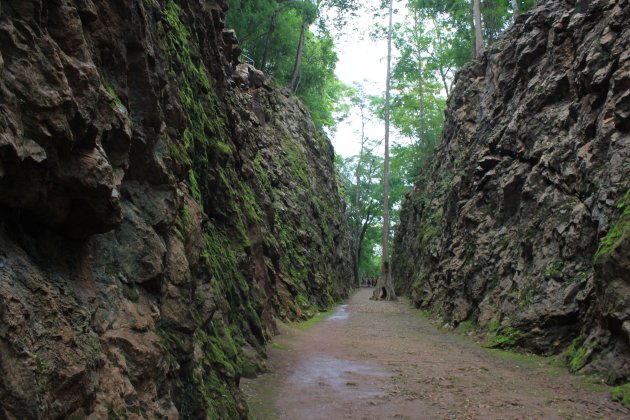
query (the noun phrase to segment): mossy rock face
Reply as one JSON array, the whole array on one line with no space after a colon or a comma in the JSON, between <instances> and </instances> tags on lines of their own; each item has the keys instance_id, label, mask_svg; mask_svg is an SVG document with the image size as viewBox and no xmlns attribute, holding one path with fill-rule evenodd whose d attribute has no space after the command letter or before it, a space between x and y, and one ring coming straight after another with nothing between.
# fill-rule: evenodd
<instances>
[{"instance_id":1,"label":"mossy rock face","mask_svg":"<svg viewBox=\"0 0 630 420\"><path fill-rule=\"evenodd\" d=\"M630 34L616 36L610 49L590 41L619 17L630 18L630 9L619 13L614 3L593 3L589 13L593 26L563 26L564 16L574 12L572 4L550 0L544 9L531 10L527 23L516 22L480 59L463 67L450 94L441 143L401 208L400 223L394 238L392 276L398 290L409 295L416 306L429 310L453 326L469 319L485 330L494 319L515 329L488 335L494 345L521 347L542 354L562 354L577 339L578 352L570 359L571 370L599 370L614 383L630 379L630 361L627 349L630 338L630 308L627 297L630 274L630 213L627 86L612 83L602 87L584 83L586 75L605 74L608 68L626 60L621 46L630 41ZM571 65L555 66L558 57L602 57L601 61L578 76ZM576 47L569 52L560 44L547 43L546 34L555 24L566 28L562 38ZM585 109L581 101L587 97L598 99L595 108ZM604 111L610 116L607 124L593 124ZM617 83L626 76L625 70L610 78Z\"/></svg>"},{"instance_id":2,"label":"mossy rock face","mask_svg":"<svg viewBox=\"0 0 630 420\"><path fill-rule=\"evenodd\" d=\"M17 57L3 55L6 92L0 98L0 121L14 142L27 147L0 156L0 172L29 176L30 184L7 185L18 177L0 177L0 275L10 285L0 291L0 317L3 324L18 327L0 333L3 378L23 378L0 386L4 411L15 418L63 418L75 415L120 418L245 418L248 411L238 386L240 378L263 369L264 345L276 331L275 319L306 319L347 295L352 277L349 240L345 229L343 205L337 190L332 145L315 127L303 105L265 79L254 87L234 82L236 46L224 41L224 1L158 0L122 0L105 2L48 2L46 29L30 9L4 5L0 22L20 36L0 40L2 52L22 48L12 43L33 33L55 34L36 41L26 58L33 72L21 72ZM22 123L32 128L33 140L15 128ZM42 53L52 49L65 52L61 58ZM38 113L44 106L50 119L45 122ZM56 379L72 377L61 390ZM38 201L43 190L55 200ZM69 221L76 229L66 231Z\"/></svg>"}]
</instances>

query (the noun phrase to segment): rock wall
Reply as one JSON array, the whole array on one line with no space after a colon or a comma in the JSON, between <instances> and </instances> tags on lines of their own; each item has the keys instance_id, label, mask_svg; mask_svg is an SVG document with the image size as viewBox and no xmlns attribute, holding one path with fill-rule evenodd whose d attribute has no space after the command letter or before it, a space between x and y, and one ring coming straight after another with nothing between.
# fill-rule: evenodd
<instances>
[{"instance_id":1,"label":"rock wall","mask_svg":"<svg viewBox=\"0 0 630 420\"><path fill-rule=\"evenodd\" d=\"M627 0L598 1L548 0L523 16L477 61L460 70L448 106L442 141L429 168L405 200L395 241L393 260L396 289L409 294L416 306L428 309L455 327L464 321L487 331L491 346L521 346L543 354L566 352L570 369L605 372L610 382L630 379L630 5Z\"/></svg>"},{"instance_id":2,"label":"rock wall","mask_svg":"<svg viewBox=\"0 0 630 420\"><path fill-rule=\"evenodd\" d=\"M343 224L343 205L337 191L331 143L314 127L307 110L287 92L271 85L258 71L237 61L240 51L234 34L222 27L227 4L222 0L2 0L0 8L0 418L178 418L243 418L248 413L238 386L240 376L253 374L264 362L264 342L275 332L275 319L301 319L345 296L351 281L350 245Z\"/></svg>"}]
</instances>

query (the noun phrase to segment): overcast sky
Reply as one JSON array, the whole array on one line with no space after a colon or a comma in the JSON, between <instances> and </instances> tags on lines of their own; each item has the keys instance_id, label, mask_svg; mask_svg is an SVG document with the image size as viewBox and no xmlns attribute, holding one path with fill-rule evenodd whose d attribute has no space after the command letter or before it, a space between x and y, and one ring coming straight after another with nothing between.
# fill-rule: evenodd
<instances>
[{"instance_id":1,"label":"overcast sky","mask_svg":"<svg viewBox=\"0 0 630 420\"><path fill-rule=\"evenodd\" d=\"M385 90L387 46L386 40L372 41L369 36L369 32L374 24L374 18L373 13L363 9L356 18L349 24L345 34L336 38L336 47L339 59L336 69L336 73L339 79L346 84L351 85L356 82L363 84L367 94L374 95L383 95ZM338 125L336 132L330 136L337 153L347 157L358 154L360 147L360 119L357 113ZM374 140L382 140L384 136L384 124L378 120L367 126L367 137ZM365 8L379 4L378 0L367 0L362 3ZM386 25L386 16L381 19L381 24Z\"/></svg>"}]
</instances>

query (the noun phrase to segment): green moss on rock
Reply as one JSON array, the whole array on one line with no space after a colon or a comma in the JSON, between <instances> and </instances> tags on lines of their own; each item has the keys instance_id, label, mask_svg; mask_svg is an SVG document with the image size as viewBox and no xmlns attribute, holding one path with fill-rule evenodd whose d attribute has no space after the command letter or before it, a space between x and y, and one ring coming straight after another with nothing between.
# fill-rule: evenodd
<instances>
[{"instance_id":1,"label":"green moss on rock","mask_svg":"<svg viewBox=\"0 0 630 420\"><path fill-rule=\"evenodd\" d=\"M575 340L571 346L567 349L566 354L566 361L570 371L575 372L579 371L581 368L585 366L588 360L589 353L587 348L583 346L578 345L579 340Z\"/></svg>"},{"instance_id":2,"label":"green moss on rock","mask_svg":"<svg viewBox=\"0 0 630 420\"><path fill-rule=\"evenodd\" d=\"M626 406L630 406L630 383L626 383L626 384L613 388L611 397L613 401L619 402Z\"/></svg>"},{"instance_id":3,"label":"green moss on rock","mask_svg":"<svg viewBox=\"0 0 630 420\"><path fill-rule=\"evenodd\" d=\"M603 259L615 250L630 234L630 188L617 203L617 208L619 209L620 213L616 220L612 223L607 235L600 241L597 251L595 254L595 260Z\"/></svg>"}]
</instances>

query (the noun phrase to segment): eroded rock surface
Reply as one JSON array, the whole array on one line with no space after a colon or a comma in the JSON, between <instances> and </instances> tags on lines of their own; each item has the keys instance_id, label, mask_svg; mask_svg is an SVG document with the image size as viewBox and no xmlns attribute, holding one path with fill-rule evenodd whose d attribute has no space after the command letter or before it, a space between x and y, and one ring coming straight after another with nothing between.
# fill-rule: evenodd
<instances>
[{"instance_id":1,"label":"eroded rock surface","mask_svg":"<svg viewBox=\"0 0 630 420\"><path fill-rule=\"evenodd\" d=\"M223 28L225 1L122 0L118 1L68 0L2 0L0 10L0 418L130 417L189 418L240 418L247 413L238 385L240 376L253 374L264 362L263 343L275 332L274 318L298 319L346 295L351 277L348 239L343 226L343 207L336 188L332 146L313 125L306 109L287 92L271 85L257 70L238 63L239 48L234 34Z\"/></svg>"},{"instance_id":2,"label":"eroded rock surface","mask_svg":"<svg viewBox=\"0 0 630 420\"><path fill-rule=\"evenodd\" d=\"M518 19L514 26L478 60L459 72L448 106L443 138L429 172L417 183L404 204L394 250L394 277L399 290L408 292L417 306L430 309L453 325L469 320L488 330L496 345L519 345L541 353L557 353L567 350L570 369L604 371L611 382L630 379L630 192L630 5L627 0L575 1L548 0Z\"/></svg>"}]
</instances>

